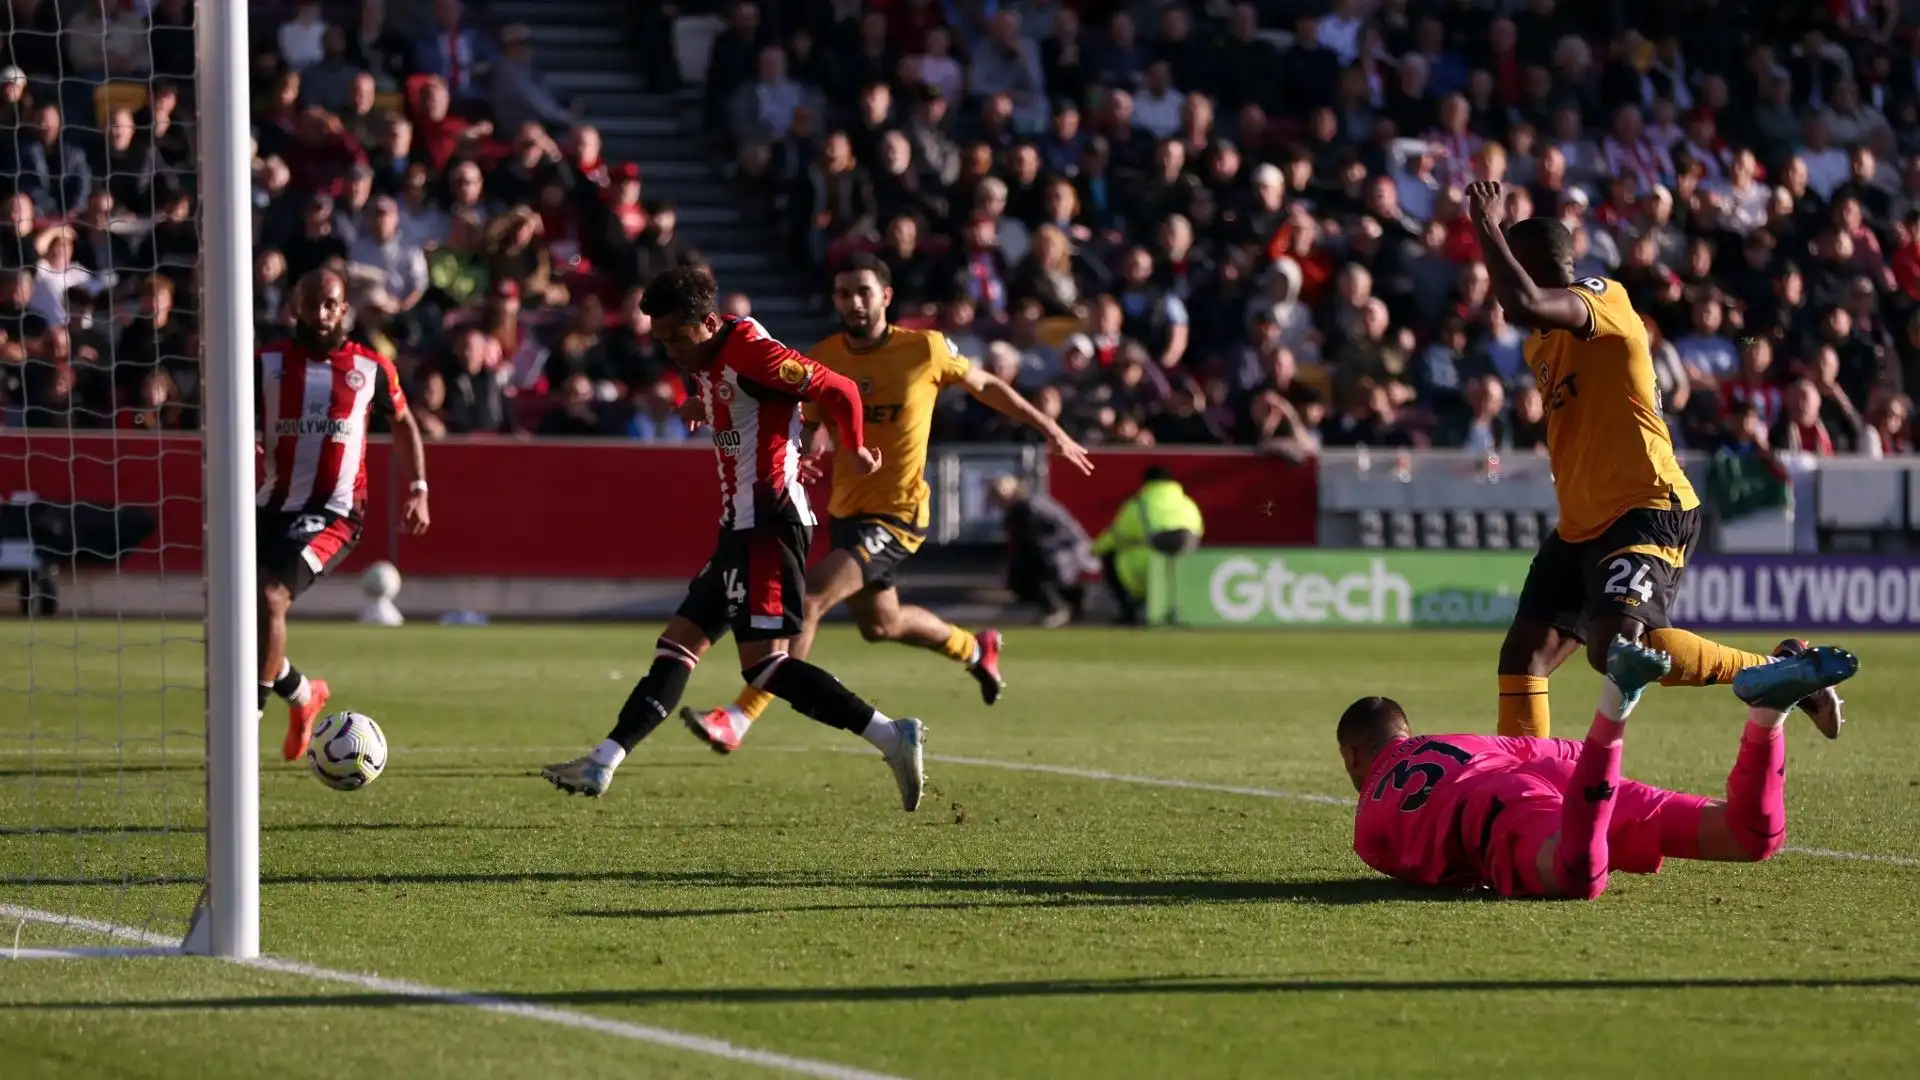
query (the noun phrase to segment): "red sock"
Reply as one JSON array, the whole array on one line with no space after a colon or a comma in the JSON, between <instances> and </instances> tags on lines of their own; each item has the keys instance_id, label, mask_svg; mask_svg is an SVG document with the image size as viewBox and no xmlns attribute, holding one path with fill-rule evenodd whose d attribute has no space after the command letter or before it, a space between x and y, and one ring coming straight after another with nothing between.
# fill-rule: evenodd
<instances>
[{"instance_id":1,"label":"red sock","mask_svg":"<svg viewBox=\"0 0 1920 1080\"><path fill-rule=\"evenodd\" d=\"M1608 883L1609 859L1608 836L1615 794L1621 780L1620 767L1623 745L1624 723L1597 712L1563 797L1560 837L1556 858L1559 882L1566 895L1589 900L1600 896Z\"/></svg>"},{"instance_id":2,"label":"red sock","mask_svg":"<svg viewBox=\"0 0 1920 1080\"><path fill-rule=\"evenodd\" d=\"M1777 852L1784 842L1786 829L1785 789L1785 739L1782 727L1749 723L1743 732L1738 756L1727 783L1726 820L1737 842L1756 861L1765 860Z\"/></svg>"}]
</instances>

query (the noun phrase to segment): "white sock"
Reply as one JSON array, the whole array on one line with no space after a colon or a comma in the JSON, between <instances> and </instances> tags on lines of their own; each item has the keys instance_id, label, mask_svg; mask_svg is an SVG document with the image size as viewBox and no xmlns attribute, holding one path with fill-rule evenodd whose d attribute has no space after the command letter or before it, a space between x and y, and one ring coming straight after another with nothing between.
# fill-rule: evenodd
<instances>
[{"instance_id":1,"label":"white sock","mask_svg":"<svg viewBox=\"0 0 1920 1080\"><path fill-rule=\"evenodd\" d=\"M861 732L861 737L885 754L890 754L900 746L900 738L894 722L876 709L872 718Z\"/></svg>"},{"instance_id":2,"label":"white sock","mask_svg":"<svg viewBox=\"0 0 1920 1080\"><path fill-rule=\"evenodd\" d=\"M310 682L306 676L302 675L295 689L289 699L293 705L304 705L309 701L311 694L311 687Z\"/></svg>"},{"instance_id":3,"label":"white sock","mask_svg":"<svg viewBox=\"0 0 1920 1080\"><path fill-rule=\"evenodd\" d=\"M1756 706L1751 706L1748 715L1748 723L1755 726L1770 728L1776 728L1782 726L1792 710L1779 710Z\"/></svg>"},{"instance_id":4,"label":"white sock","mask_svg":"<svg viewBox=\"0 0 1920 1080\"><path fill-rule=\"evenodd\" d=\"M1627 700L1623 691L1610 679L1603 678L1603 682L1597 710L1611 721L1624 722L1638 700Z\"/></svg>"},{"instance_id":5,"label":"white sock","mask_svg":"<svg viewBox=\"0 0 1920 1080\"><path fill-rule=\"evenodd\" d=\"M595 763L612 768L617 768L627 755L627 751L612 739L605 739L587 756Z\"/></svg>"}]
</instances>

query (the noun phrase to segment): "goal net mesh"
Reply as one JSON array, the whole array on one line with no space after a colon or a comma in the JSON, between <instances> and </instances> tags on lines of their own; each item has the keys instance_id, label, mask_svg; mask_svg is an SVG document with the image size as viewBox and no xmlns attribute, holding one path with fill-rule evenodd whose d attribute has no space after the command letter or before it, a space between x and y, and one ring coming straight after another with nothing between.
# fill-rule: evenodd
<instances>
[{"instance_id":1,"label":"goal net mesh","mask_svg":"<svg viewBox=\"0 0 1920 1080\"><path fill-rule=\"evenodd\" d=\"M205 874L204 551L198 406L201 395L198 203L194 129L194 3L172 0L9 0L0 85L0 501L0 867L0 949L105 946L99 923L176 941L184 934Z\"/></svg>"}]
</instances>

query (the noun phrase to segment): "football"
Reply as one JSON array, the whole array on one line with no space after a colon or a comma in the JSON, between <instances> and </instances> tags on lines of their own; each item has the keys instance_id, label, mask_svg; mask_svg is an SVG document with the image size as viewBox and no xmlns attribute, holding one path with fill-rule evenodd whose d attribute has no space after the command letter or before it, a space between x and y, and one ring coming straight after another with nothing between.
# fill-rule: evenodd
<instances>
[{"instance_id":1,"label":"football","mask_svg":"<svg viewBox=\"0 0 1920 1080\"><path fill-rule=\"evenodd\" d=\"M336 790L351 791L364 787L379 777L387 763L388 747L382 730L372 718L355 712L342 712L325 717L315 725L307 753L307 760L315 776L325 785Z\"/></svg>"}]
</instances>

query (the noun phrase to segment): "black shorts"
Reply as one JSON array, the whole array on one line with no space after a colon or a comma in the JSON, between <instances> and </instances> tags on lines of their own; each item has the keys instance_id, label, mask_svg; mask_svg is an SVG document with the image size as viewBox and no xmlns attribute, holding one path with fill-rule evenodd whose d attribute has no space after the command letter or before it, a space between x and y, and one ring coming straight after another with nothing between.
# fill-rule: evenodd
<instances>
[{"instance_id":1,"label":"black shorts","mask_svg":"<svg viewBox=\"0 0 1920 1080\"><path fill-rule=\"evenodd\" d=\"M1565 542L1556 530L1545 539L1532 562L1517 602L1518 616L1543 621L1584 641L1586 624L1597 615L1615 612L1654 630L1671 627L1670 609L1700 536L1700 510L1631 509L1596 538L1578 543Z\"/></svg>"},{"instance_id":2,"label":"black shorts","mask_svg":"<svg viewBox=\"0 0 1920 1080\"><path fill-rule=\"evenodd\" d=\"M256 524L257 564L260 583L283 585L296 599L344 560L361 537L359 522L327 512L316 513L262 510L257 511Z\"/></svg>"},{"instance_id":3,"label":"black shorts","mask_svg":"<svg viewBox=\"0 0 1920 1080\"><path fill-rule=\"evenodd\" d=\"M731 629L739 642L763 641L797 636L802 626L806 592L805 565L811 539L811 528L798 522L780 520L742 530L722 527L713 556L693 579L677 614L698 626L709 641L717 641Z\"/></svg>"},{"instance_id":4,"label":"black shorts","mask_svg":"<svg viewBox=\"0 0 1920 1080\"><path fill-rule=\"evenodd\" d=\"M861 565L864 586L877 591L895 588L894 571L915 553L904 544L894 527L875 518L834 518L829 521L829 537L832 549L849 551Z\"/></svg>"}]
</instances>

